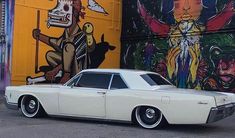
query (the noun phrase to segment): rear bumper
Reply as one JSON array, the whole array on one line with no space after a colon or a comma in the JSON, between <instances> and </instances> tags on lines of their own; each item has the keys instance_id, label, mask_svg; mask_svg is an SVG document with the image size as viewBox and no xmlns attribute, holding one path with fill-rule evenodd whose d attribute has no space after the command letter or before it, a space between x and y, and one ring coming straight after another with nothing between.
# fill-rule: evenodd
<instances>
[{"instance_id":1,"label":"rear bumper","mask_svg":"<svg viewBox=\"0 0 235 138\"><path fill-rule=\"evenodd\" d=\"M4 98L4 102L7 108L9 109L18 110L19 108L18 109L18 104L16 103L11 103L7 101L7 97L5 95Z\"/></svg>"},{"instance_id":2,"label":"rear bumper","mask_svg":"<svg viewBox=\"0 0 235 138\"><path fill-rule=\"evenodd\" d=\"M207 120L207 123L215 122L227 117L233 115L233 114L235 111L235 103L230 103L232 104L229 104L221 106L211 108L211 110Z\"/></svg>"}]
</instances>

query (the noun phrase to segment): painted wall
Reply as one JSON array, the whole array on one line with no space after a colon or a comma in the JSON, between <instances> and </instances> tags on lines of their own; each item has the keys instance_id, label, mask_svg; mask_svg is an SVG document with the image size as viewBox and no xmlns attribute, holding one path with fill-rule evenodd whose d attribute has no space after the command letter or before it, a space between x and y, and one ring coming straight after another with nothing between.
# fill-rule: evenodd
<instances>
[{"instance_id":1,"label":"painted wall","mask_svg":"<svg viewBox=\"0 0 235 138\"><path fill-rule=\"evenodd\" d=\"M11 75L12 85L52 82L53 83L62 83L66 81L79 71L86 68L120 68L120 44L121 22L121 5L119 0L70 0L16 0L15 3L14 40L13 44L12 65L12 73Z\"/></svg>"},{"instance_id":2,"label":"painted wall","mask_svg":"<svg viewBox=\"0 0 235 138\"><path fill-rule=\"evenodd\" d=\"M177 86L183 88L189 88L224 91L235 93L235 48L234 29L235 25L234 14L234 0L150 0L123 0L123 4L122 43L121 66L123 68L141 69L154 71L160 73Z\"/></svg>"},{"instance_id":3,"label":"painted wall","mask_svg":"<svg viewBox=\"0 0 235 138\"><path fill-rule=\"evenodd\" d=\"M9 85L10 83L10 78L11 64L11 60L12 42L13 31L14 13L14 2L16 1L12 0L9 1L7 0L3 1L1 1L1 16L2 14L1 22L0 47L0 90L4 90L6 85Z\"/></svg>"}]
</instances>

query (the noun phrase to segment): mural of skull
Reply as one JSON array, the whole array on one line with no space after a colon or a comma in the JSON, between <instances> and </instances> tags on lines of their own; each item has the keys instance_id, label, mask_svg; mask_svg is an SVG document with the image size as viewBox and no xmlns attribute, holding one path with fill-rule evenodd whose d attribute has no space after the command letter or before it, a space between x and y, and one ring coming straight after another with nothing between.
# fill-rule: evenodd
<instances>
[{"instance_id":1,"label":"mural of skull","mask_svg":"<svg viewBox=\"0 0 235 138\"><path fill-rule=\"evenodd\" d=\"M70 27L68 26L72 25L72 16L73 8L72 3L73 5L73 0L58 0L56 7L48 12L48 19L47 23L49 29L50 26L65 27Z\"/></svg>"}]
</instances>

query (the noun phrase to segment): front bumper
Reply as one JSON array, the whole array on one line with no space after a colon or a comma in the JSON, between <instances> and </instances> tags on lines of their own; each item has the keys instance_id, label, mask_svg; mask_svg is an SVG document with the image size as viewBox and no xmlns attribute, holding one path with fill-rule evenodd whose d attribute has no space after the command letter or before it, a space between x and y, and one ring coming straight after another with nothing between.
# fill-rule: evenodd
<instances>
[{"instance_id":1,"label":"front bumper","mask_svg":"<svg viewBox=\"0 0 235 138\"><path fill-rule=\"evenodd\" d=\"M19 108L18 109L18 104L16 103L12 103L8 102L7 98L8 97L4 96L4 102L7 108L9 109L18 110Z\"/></svg>"},{"instance_id":2,"label":"front bumper","mask_svg":"<svg viewBox=\"0 0 235 138\"><path fill-rule=\"evenodd\" d=\"M230 103L232 104L229 104L221 106L211 108L211 110L209 114L209 116L207 120L207 123L215 122L227 117L232 115L235 111L235 103Z\"/></svg>"}]
</instances>

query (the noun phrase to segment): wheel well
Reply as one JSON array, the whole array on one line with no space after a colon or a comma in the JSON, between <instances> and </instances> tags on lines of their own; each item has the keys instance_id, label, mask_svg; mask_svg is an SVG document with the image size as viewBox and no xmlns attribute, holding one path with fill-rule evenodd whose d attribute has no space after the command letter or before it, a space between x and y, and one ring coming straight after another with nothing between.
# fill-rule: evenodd
<instances>
[{"instance_id":1,"label":"wheel well","mask_svg":"<svg viewBox=\"0 0 235 138\"><path fill-rule=\"evenodd\" d=\"M132 111L131 117L131 121L136 124L135 111L137 107L135 107Z\"/></svg>"},{"instance_id":2,"label":"wheel well","mask_svg":"<svg viewBox=\"0 0 235 138\"><path fill-rule=\"evenodd\" d=\"M24 95L20 96L20 97L18 101L18 108L22 107L21 106L21 101L24 96L31 96L37 99L38 100L37 98L32 95Z\"/></svg>"}]
</instances>

